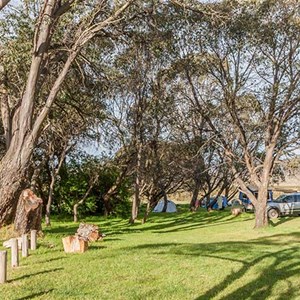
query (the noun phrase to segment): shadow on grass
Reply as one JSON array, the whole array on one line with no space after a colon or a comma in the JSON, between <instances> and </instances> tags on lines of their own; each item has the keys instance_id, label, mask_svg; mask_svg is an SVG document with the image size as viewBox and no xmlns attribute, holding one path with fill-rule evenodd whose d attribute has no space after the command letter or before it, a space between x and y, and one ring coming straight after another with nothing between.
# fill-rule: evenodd
<instances>
[{"instance_id":1,"label":"shadow on grass","mask_svg":"<svg viewBox=\"0 0 300 300\"><path fill-rule=\"evenodd\" d=\"M181 243L145 244L129 248L129 249L140 251L144 249L151 255L167 255L192 256L213 259L227 266L232 262L242 264L236 271L230 272L224 279L217 283L211 282L207 283L208 289L204 294L200 295L194 300L201 300L212 299L216 297L223 300L240 299L266 299L273 295L273 287L279 282L289 284L290 287L276 295L276 299L291 299L299 296L299 289L290 280L294 276L299 276L300 268L299 262L300 258L299 248L296 246L300 238L300 231L288 234L280 234L269 237L265 237L244 242L198 243L199 244ZM255 279L253 276L242 278L248 272L256 272ZM288 248L282 247L287 245L286 240L295 245ZM280 249L271 253L270 249ZM245 280L242 285L240 280ZM223 291L228 288L228 293Z\"/></svg>"},{"instance_id":2,"label":"shadow on grass","mask_svg":"<svg viewBox=\"0 0 300 300\"><path fill-rule=\"evenodd\" d=\"M91 250L96 251L98 250L107 248L107 246L93 243L94 244L90 244L88 248L89 252Z\"/></svg>"},{"instance_id":3,"label":"shadow on grass","mask_svg":"<svg viewBox=\"0 0 300 300\"><path fill-rule=\"evenodd\" d=\"M65 268L60 267L59 268L55 268L42 271L41 271L34 273L27 274L13 279L8 281L8 282L12 282L20 280L34 276L38 276L38 275L50 273L63 270Z\"/></svg>"},{"instance_id":4,"label":"shadow on grass","mask_svg":"<svg viewBox=\"0 0 300 300\"><path fill-rule=\"evenodd\" d=\"M269 222L270 226L275 227L276 227L289 221L293 220L293 217L280 217L280 219L276 220L274 220L270 219Z\"/></svg>"},{"instance_id":5,"label":"shadow on grass","mask_svg":"<svg viewBox=\"0 0 300 300\"><path fill-rule=\"evenodd\" d=\"M68 235L74 235L76 232L79 226L79 224L75 224L72 226L68 225L64 226L52 227L48 227L44 230L46 234L47 233L55 234Z\"/></svg>"},{"instance_id":6,"label":"shadow on grass","mask_svg":"<svg viewBox=\"0 0 300 300\"><path fill-rule=\"evenodd\" d=\"M21 300L34 299L36 297L42 296L53 291L55 289L51 289L47 290L37 293L32 294L28 296L20 298L17 298L17 300Z\"/></svg>"},{"instance_id":7,"label":"shadow on grass","mask_svg":"<svg viewBox=\"0 0 300 300\"><path fill-rule=\"evenodd\" d=\"M150 232L162 234L173 232L187 231L205 227L212 227L233 224L253 220L254 216L255 215L246 213L236 217L231 215L229 210L219 211L213 211L209 213L202 209L195 213L188 212L188 205L183 210L183 205L181 208L182 212L174 213L151 213L149 220L143 226L139 221L132 225L128 223L128 220L120 219L105 219L105 220L94 217L84 219L84 222L97 224L100 228L107 236L107 240L111 237L118 235L145 232ZM73 224L67 223L64 226L60 225L56 227L46 229L46 233L57 234L62 236L69 235L73 235L77 230L79 224ZM270 222L270 225L274 227L282 224L292 219L294 219L293 218L280 218L279 222Z\"/></svg>"},{"instance_id":8,"label":"shadow on grass","mask_svg":"<svg viewBox=\"0 0 300 300\"><path fill-rule=\"evenodd\" d=\"M34 262L31 262L30 265L37 264L46 264L51 262L63 260L69 257L64 256L60 256L58 257L50 258L48 259L46 258L42 260L38 260Z\"/></svg>"},{"instance_id":9,"label":"shadow on grass","mask_svg":"<svg viewBox=\"0 0 300 300\"><path fill-rule=\"evenodd\" d=\"M138 232L148 232L159 233L163 234L166 233L184 231L196 229L204 227L224 225L239 222L251 220L252 216L247 215L245 219L243 216L234 217L230 215L229 211L215 211L211 213L206 212L194 213L184 212L186 213L178 213L174 214L166 213L152 214L151 219L147 223L143 225L139 224L130 225L126 224L122 224L122 226L111 226L109 231L106 233L110 236L122 234L126 234Z\"/></svg>"},{"instance_id":10,"label":"shadow on grass","mask_svg":"<svg viewBox=\"0 0 300 300\"><path fill-rule=\"evenodd\" d=\"M222 222L239 222L243 219L249 219L253 217L249 215L245 216L232 217L229 210L221 211L213 211L209 214L206 210L202 209L195 213L190 213L188 205L178 205L179 207L177 213L151 213L146 223L142 225L139 220L134 224L129 224L128 219L113 218L109 218L104 219L93 216L82 219L82 222L93 223L98 225L103 232L110 235L123 234L146 231L156 231L169 230L167 232L172 231L187 230L197 228L215 223L216 224ZM58 226L48 227L44 229L46 234L47 233L62 235L67 235L74 234L77 230L79 224L71 223L71 219L63 224L57 219ZM143 213L139 215L140 221L143 217Z\"/></svg>"},{"instance_id":11,"label":"shadow on grass","mask_svg":"<svg viewBox=\"0 0 300 300\"><path fill-rule=\"evenodd\" d=\"M209 213L205 211L202 211L195 213L186 212L172 213L152 213L150 218L147 223L143 224L143 225L138 222L132 225L127 222L129 221L122 219L109 219L104 221L98 220L95 217L87 218L84 221L88 223L93 223L99 225L101 231L111 237L115 235L143 232L150 231L148 232L163 233L191 230L206 226L217 226L221 224L225 224L244 221L239 217L232 217L228 211L216 211ZM79 224L71 225L67 223L66 225L62 225L45 228L45 233L55 234L63 236L68 235L73 235L77 231ZM249 216L244 220L249 220Z\"/></svg>"}]
</instances>

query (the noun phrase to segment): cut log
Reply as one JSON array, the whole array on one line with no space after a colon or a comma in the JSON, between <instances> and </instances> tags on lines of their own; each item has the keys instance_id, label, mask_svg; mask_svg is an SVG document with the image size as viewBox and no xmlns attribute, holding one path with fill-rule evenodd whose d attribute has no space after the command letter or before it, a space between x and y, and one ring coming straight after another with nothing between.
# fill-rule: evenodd
<instances>
[{"instance_id":1,"label":"cut log","mask_svg":"<svg viewBox=\"0 0 300 300\"><path fill-rule=\"evenodd\" d=\"M76 252L81 253L85 252L88 248L88 242L82 239L81 239L77 236L68 236L62 239L64 250L66 253L74 253Z\"/></svg>"},{"instance_id":2,"label":"cut log","mask_svg":"<svg viewBox=\"0 0 300 300\"><path fill-rule=\"evenodd\" d=\"M29 189L25 189L21 194L18 203L16 215L14 225L16 231L20 234L28 233L30 230L34 230L41 231L42 209L42 200L38 197Z\"/></svg>"},{"instance_id":3,"label":"cut log","mask_svg":"<svg viewBox=\"0 0 300 300\"><path fill-rule=\"evenodd\" d=\"M99 228L97 225L92 224L80 223L79 227L76 234L80 239L91 242L99 240L103 238L103 235L100 233Z\"/></svg>"},{"instance_id":4,"label":"cut log","mask_svg":"<svg viewBox=\"0 0 300 300\"><path fill-rule=\"evenodd\" d=\"M241 207L233 207L231 210L231 214L235 216L240 215L238 214L242 214L243 210L243 208Z\"/></svg>"}]
</instances>

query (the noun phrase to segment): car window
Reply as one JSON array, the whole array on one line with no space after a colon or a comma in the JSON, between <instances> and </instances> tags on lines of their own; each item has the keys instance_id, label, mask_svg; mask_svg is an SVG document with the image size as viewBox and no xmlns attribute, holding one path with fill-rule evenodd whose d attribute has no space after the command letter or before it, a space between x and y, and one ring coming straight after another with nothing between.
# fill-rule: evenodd
<instances>
[{"instance_id":1,"label":"car window","mask_svg":"<svg viewBox=\"0 0 300 300\"><path fill-rule=\"evenodd\" d=\"M287 196L284 198L284 202L291 203L295 202L295 199L293 195L289 195L291 196Z\"/></svg>"},{"instance_id":2,"label":"car window","mask_svg":"<svg viewBox=\"0 0 300 300\"><path fill-rule=\"evenodd\" d=\"M295 202L300 202L300 195L294 195L295 200L294 198Z\"/></svg>"}]
</instances>

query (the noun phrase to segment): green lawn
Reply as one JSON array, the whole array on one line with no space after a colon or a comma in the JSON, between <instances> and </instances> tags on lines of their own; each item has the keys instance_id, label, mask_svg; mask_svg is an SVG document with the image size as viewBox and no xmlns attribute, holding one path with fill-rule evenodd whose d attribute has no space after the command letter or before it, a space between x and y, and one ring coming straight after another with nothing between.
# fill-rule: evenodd
<instances>
[{"instance_id":1,"label":"green lawn","mask_svg":"<svg viewBox=\"0 0 300 300\"><path fill-rule=\"evenodd\" d=\"M203 211L191 214L183 206L180 213L172 214L151 214L148 224L129 226L126 220L119 219L89 218L84 221L98 224L107 236L104 241L93 243L85 254L65 254L62 247L61 238L76 231L77 225L70 222L53 222L52 228L45 228L45 237L39 240L39 248L26 259L21 259L21 266L13 271L9 266L8 274L9 280L7 284L0 286L0 299L160 299L283 299L300 299L300 247L300 218L283 218L264 230L252 230L254 223L252 214L246 214L233 218L228 211L207 213Z\"/></svg>"}]
</instances>

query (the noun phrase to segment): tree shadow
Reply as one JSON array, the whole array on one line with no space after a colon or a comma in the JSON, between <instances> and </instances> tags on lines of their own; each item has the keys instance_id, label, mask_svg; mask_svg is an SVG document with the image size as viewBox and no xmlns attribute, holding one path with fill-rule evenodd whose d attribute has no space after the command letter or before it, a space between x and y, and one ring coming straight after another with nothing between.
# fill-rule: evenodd
<instances>
[{"instance_id":1,"label":"tree shadow","mask_svg":"<svg viewBox=\"0 0 300 300\"><path fill-rule=\"evenodd\" d=\"M283 267L278 267L283 260L289 259L291 254L297 249L295 248L280 250L274 253L270 253L260 256L249 262L244 262L242 267L238 271L230 273L223 281L209 289L205 294L196 298L196 300L204 300L213 298L220 294L223 290L229 286L234 286L235 282L241 278L247 271L261 262L265 259L272 257L275 261L266 268L262 270L257 278L238 288L232 292L220 298L221 300L242 299L246 295L247 299L267 299L272 293L272 288L278 281L287 279L295 275L299 274L300 267L298 262L289 264ZM288 299L293 296L289 290L288 294L290 296L285 299Z\"/></svg>"},{"instance_id":2,"label":"tree shadow","mask_svg":"<svg viewBox=\"0 0 300 300\"><path fill-rule=\"evenodd\" d=\"M40 261L31 262L30 265L37 264L43 264L50 263L50 262L62 260L68 258L67 256L60 256L58 257L52 258L40 260Z\"/></svg>"},{"instance_id":3,"label":"tree shadow","mask_svg":"<svg viewBox=\"0 0 300 300\"><path fill-rule=\"evenodd\" d=\"M251 240L246 242L240 241L230 241L215 243L199 243L195 244L189 243L177 243L145 244L129 248L138 251L145 249L154 255L169 255L192 256L217 259L226 264L232 262L241 264L239 269L231 272L221 281L217 283L208 283L209 289L203 294L198 296L195 300L203 300L212 299L216 297L223 300L242 299L266 299L272 295L272 288L279 282L289 282L290 288L282 293L275 298L280 299L290 299L299 295L299 289L288 280L294 276L298 276L300 271L300 266L299 261L300 257L299 248L295 246L287 248L282 246L287 245L287 240L291 243L298 243L300 238L300 232L295 232L288 234L280 234ZM246 279L246 282L241 286L237 284L246 273L258 269L259 271L254 279ZM268 250L270 246L278 247L279 250L272 252ZM222 296L223 291L228 288L231 290L224 296ZM267 266L261 267L266 259L268 262Z\"/></svg>"},{"instance_id":4,"label":"tree shadow","mask_svg":"<svg viewBox=\"0 0 300 300\"><path fill-rule=\"evenodd\" d=\"M42 296L53 291L55 289L51 288L53 289L49 289L38 293L31 294L31 295L20 298L15 299L17 300L22 300L33 299L37 297Z\"/></svg>"},{"instance_id":5,"label":"tree shadow","mask_svg":"<svg viewBox=\"0 0 300 300\"><path fill-rule=\"evenodd\" d=\"M276 221L275 221L271 219L269 221L270 226L275 227L276 227L289 221L293 220L293 217L280 217L280 219Z\"/></svg>"},{"instance_id":6,"label":"tree shadow","mask_svg":"<svg viewBox=\"0 0 300 300\"><path fill-rule=\"evenodd\" d=\"M9 283L12 282L20 280L34 276L40 275L43 274L50 273L58 271L65 269L61 267L58 268L49 269L47 270L41 271L34 273L27 274L13 279L8 281Z\"/></svg>"},{"instance_id":7,"label":"tree shadow","mask_svg":"<svg viewBox=\"0 0 300 300\"><path fill-rule=\"evenodd\" d=\"M101 249L106 249L107 247L107 246L96 244L91 244L90 246L89 244L88 250L91 251L89 250L96 251L97 251Z\"/></svg>"},{"instance_id":8,"label":"tree shadow","mask_svg":"<svg viewBox=\"0 0 300 300\"><path fill-rule=\"evenodd\" d=\"M162 213L150 219L150 221L143 225L139 224L129 225L130 224L120 226L116 225L109 228L111 229L105 233L110 236L140 232L166 233L182 231L191 230L203 227L212 226L217 226L223 224L228 224L237 222L246 221L250 220L250 218L243 219L239 217L232 217L228 211L216 211L212 213L200 212L202 213L178 213L174 214Z\"/></svg>"},{"instance_id":9,"label":"tree shadow","mask_svg":"<svg viewBox=\"0 0 300 300\"><path fill-rule=\"evenodd\" d=\"M64 235L74 235L77 230L79 226L80 225L76 225L72 226L67 225L65 226L51 227L47 227L47 229L45 229L45 233L54 233Z\"/></svg>"}]
</instances>

